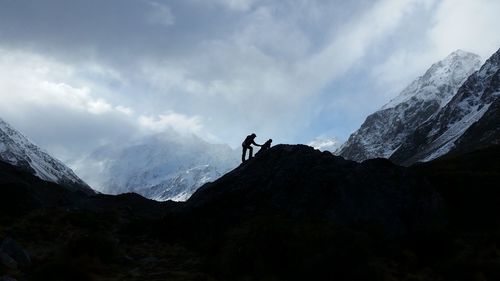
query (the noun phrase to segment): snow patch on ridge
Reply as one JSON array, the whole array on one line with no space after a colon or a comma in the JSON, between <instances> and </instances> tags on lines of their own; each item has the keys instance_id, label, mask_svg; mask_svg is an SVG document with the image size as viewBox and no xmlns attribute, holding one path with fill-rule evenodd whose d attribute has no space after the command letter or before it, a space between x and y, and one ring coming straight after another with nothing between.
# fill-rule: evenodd
<instances>
[{"instance_id":1,"label":"snow patch on ridge","mask_svg":"<svg viewBox=\"0 0 500 281\"><path fill-rule=\"evenodd\" d=\"M481 119L481 118L488 109L491 104L488 104L481 107L477 105L466 115L459 121L449 126L448 129L435 140L429 150L434 152L422 160L424 162L432 160L449 152L454 146L454 142L474 123ZM431 132L432 134L437 132Z\"/></svg>"}]
</instances>

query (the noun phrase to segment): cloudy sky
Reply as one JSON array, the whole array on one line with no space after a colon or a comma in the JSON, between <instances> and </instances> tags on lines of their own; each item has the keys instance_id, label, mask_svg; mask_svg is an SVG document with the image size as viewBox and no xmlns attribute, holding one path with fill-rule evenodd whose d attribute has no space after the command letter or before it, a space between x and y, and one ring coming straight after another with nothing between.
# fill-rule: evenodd
<instances>
[{"instance_id":1,"label":"cloudy sky","mask_svg":"<svg viewBox=\"0 0 500 281\"><path fill-rule=\"evenodd\" d=\"M194 133L211 142L222 142L237 147L246 133L255 132L262 140L271 137L280 143L305 143L320 135L346 139L362 122L367 115L380 107L432 64L457 49L474 52L486 58L500 47L500 0L361 0L351 1L329 0L0 0L0 118L9 122L37 143L64 161L70 161L102 144L125 141L148 134L171 130L189 134Z\"/></svg>"}]
</instances>

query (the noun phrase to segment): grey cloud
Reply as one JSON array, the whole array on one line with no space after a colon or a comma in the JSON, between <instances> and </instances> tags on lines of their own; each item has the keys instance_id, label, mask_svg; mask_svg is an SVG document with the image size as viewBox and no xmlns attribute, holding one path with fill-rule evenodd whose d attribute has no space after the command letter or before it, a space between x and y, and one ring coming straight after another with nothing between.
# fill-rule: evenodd
<instances>
[{"instance_id":1,"label":"grey cloud","mask_svg":"<svg viewBox=\"0 0 500 281\"><path fill-rule=\"evenodd\" d=\"M27 134L38 144L64 161L68 162L78 158L86 154L91 149L107 143L128 140L137 134L137 126L129 119L117 114L93 115L60 109L58 113L51 109L35 108L31 107L31 112L20 119L9 115L9 121L19 129ZM106 122L101 121L105 118Z\"/></svg>"},{"instance_id":2,"label":"grey cloud","mask_svg":"<svg viewBox=\"0 0 500 281\"><path fill-rule=\"evenodd\" d=\"M209 12L191 6L185 1L110 0L106 1L93 0L77 1L54 0L2 1L0 12L0 38L3 46L20 49L29 49L67 60L81 60L96 59L102 62L114 65L120 68L143 57L156 57L168 54L175 56L186 52L189 47L205 36L205 32L210 33L225 17L221 15L210 17ZM174 16L176 29L168 25L151 25L151 21L171 23ZM173 18L164 18L169 9Z\"/></svg>"},{"instance_id":3,"label":"grey cloud","mask_svg":"<svg viewBox=\"0 0 500 281\"><path fill-rule=\"evenodd\" d=\"M143 57L166 57L186 56L201 42L213 40L222 40L248 25L248 13L243 13L221 9L216 5L209 5L210 1L159 0L155 1L143 0L110 0L106 1L94 0L76 1L54 0L28 0L24 1L4 0L0 10L0 37L3 45L18 48L30 48L59 57L64 56L74 59L85 60L96 57L103 62L114 63L121 67ZM356 4L368 2L362 1L347 5L342 1L313 1L296 0L288 1L261 1L254 8L266 7L273 13L273 17L294 22L300 20L298 27L303 26L310 32L315 28L317 37L327 28L351 13L361 8ZM247 1L225 0L229 5L243 5ZM151 20L158 22L164 20L163 25L151 25ZM262 35L266 36L265 29Z\"/></svg>"}]
</instances>

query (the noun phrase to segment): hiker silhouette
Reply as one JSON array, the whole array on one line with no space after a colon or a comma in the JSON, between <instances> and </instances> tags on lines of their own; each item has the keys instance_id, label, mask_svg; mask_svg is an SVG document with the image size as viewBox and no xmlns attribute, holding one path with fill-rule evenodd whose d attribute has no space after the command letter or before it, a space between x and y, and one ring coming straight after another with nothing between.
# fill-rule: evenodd
<instances>
[{"instance_id":1,"label":"hiker silhouette","mask_svg":"<svg viewBox=\"0 0 500 281\"><path fill-rule=\"evenodd\" d=\"M247 136L243 142L242 145L242 162L245 162L246 160L246 151L249 150L249 158L247 159L251 159L253 156L253 149L252 145L258 146L260 147L262 146L256 143L255 142L256 134L252 133L252 134Z\"/></svg>"},{"instance_id":2,"label":"hiker silhouette","mask_svg":"<svg viewBox=\"0 0 500 281\"><path fill-rule=\"evenodd\" d=\"M263 145L262 144L260 149L256 154L256 156L267 150L271 147L272 139L267 140Z\"/></svg>"}]
</instances>

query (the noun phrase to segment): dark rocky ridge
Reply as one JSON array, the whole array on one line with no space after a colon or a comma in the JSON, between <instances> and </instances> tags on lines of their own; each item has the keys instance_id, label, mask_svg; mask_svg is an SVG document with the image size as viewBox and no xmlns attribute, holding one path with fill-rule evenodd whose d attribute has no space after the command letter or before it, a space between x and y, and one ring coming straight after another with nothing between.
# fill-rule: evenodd
<instances>
[{"instance_id":1,"label":"dark rocky ridge","mask_svg":"<svg viewBox=\"0 0 500 281\"><path fill-rule=\"evenodd\" d=\"M500 190L499 186L500 176L500 145L496 145L464 153L455 153L449 154L430 162L422 163L409 168L422 176L428 178L432 183L434 187L445 200L452 225L456 227L462 227L469 230L477 227L481 229L495 229L500 227Z\"/></svg>"},{"instance_id":2,"label":"dark rocky ridge","mask_svg":"<svg viewBox=\"0 0 500 281\"><path fill-rule=\"evenodd\" d=\"M21 167L14 166L8 163L0 161L0 212L12 216L21 216L40 209L63 208L96 212L122 212L132 216L149 217L165 215L169 205L176 205L172 202L168 202L162 203L147 199L135 193L122 194L117 196L89 193L78 189L74 190L68 188L52 182L42 180Z\"/></svg>"},{"instance_id":3,"label":"dark rocky ridge","mask_svg":"<svg viewBox=\"0 0 500 281\"><path fill-rule=\"evenodd\" d=\"M390 233L406 233L438 217L442 206L440 197L431 187L430 183L408 169L397 166L385 159L374 159L359 163L345 160L328 152L321 152L310 147L302 145L279 145L241 165L215 182L202 186L187 202L188 208L196 212L226 220L239 220L264 213L274 213L297 218L313 218L327 220L343 224L369 223L380 224Z\"/></svg>"},{"instance_id":4,"label":"dark rocky ridge","mask_svg":"<svg viewBox=\"0 0 500 281\"><path fill-rule=\"evenodd\" d=\"M86 193L75 191L70 191L60 185L50 182L44 181L33 175L28 171L21 167L14 166L10 164L0 161L0 210L2 213L15 216L25 214L37 209L59 206L70 206L82 198L87 197Z\"/></svg>"},{"instance_id":5,"label":"dark rocky ridge","mask_svg":"<svg viewBox=\"0 0 500 281\"><path fill-rule=\"evenodd\" d=\"M7 164L0 164L0 240L8 235L29 252L33 262L28 269L12 270L0 266L0 276L7 275L20 280L312 280L473 280L478 276L483 280L498 280L500 270L497 264L500 252L497 248L499 236L500 191L497 186L500 178L499 146L461 155L453 155L424 164L407 168L398 166L385 159L376 159L358 163L304 146L279 145L237 168L214 183L205 185L186 203L158 203L134 194L116 196L90 195L71 191L55 184L46 182ZM24 210L6 214L6 210Z\"/></svg>"}]
</instances>

